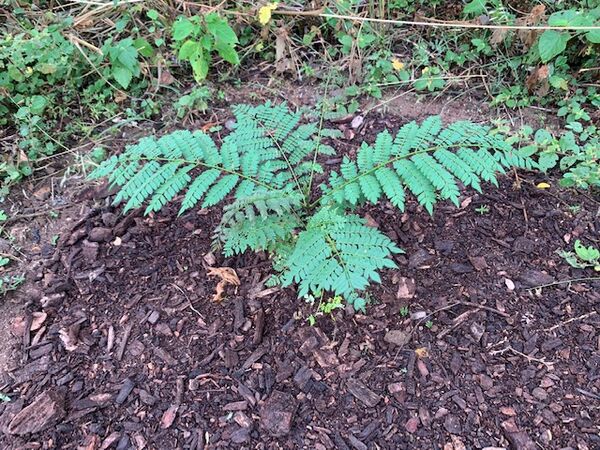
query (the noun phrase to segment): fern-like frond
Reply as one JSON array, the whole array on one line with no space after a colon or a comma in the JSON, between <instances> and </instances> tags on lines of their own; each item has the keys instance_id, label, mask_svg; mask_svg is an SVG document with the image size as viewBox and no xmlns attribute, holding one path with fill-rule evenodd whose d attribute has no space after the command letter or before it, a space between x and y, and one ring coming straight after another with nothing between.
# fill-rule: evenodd
<instances>
[{"instance_id":1,"label":"fern-like frond","mask_svg":"<svg viewBox=\"0 0 600 450\"><path fill-rule=\"evenodd\" d=\"M376 203L383 195L395 206L403 210L407 191L413 194L430 214L438 199L448 199L458 206L460 193L460 183L481 191L481 181L497 184L496 175L509 167L535 168L536 164L529 156L514 149L500 137L491 133L488 127L464 121L454 123L443 129L440 117L432 116L419 125L415 121L403 126L393 138L388 131L380 132L373 146L363 143L357 153L356 160L345 157L340 167L340 171L331 173L327 184L322 186L324 194L323 203L333 202L342 205L356 206L365 202Z\"/></svg>"},{"instance_id":2,"label":"fern-like frond","mask_svg":"<svg viewBox=\"0 0 600 450\"><path fill-rule=\"evenodd\" d=\"M258 190L277 190L305 192L312 176L324 170L315 158L317 152L331 155L332 147L320 146L319 125L312 123L300 124L301 114L292 112L285 104L273 105L268 103L259 106L239 105L233 108L235 119L233 130L223 141L219 148L207 133L179 130L159 138L151 137L142 138L137 144L128 146L120 156L113 156L104 162L91 174L91 178L107 177L111 185L120 187L114 202L125 201L125 209L137 208L148 202L146 213L157 211L187 188L180 210L180 214L199 203L204 207L210 207L221 202L231 194L236 198L248 197ZM334 130L327 130L323 135L338 136Z\"/></svg>"},{"instance_id":3,"label":"fern-like frond","mask_svg":"<svg viewBox=\"0 0 600 450\"><path fill-rule=\"evenodd\" d=\"M357 298L357 293L365 289L371 281L380 282L379 269L396 267L390 255L402 252L389 238L376 229L365 225L365 220L355 215L347 215L342 212L326 207L317 212L309 221L305 230L299 234L294 249L283 263L284 270L280 278L283 285L287 286L293 283L298 283L300 297L310 294L317 296L329 291L348 299Z\"/></svg>"},{"instance_id":4,"label":"fern-like frond","mask_svg":"<svg viewBox=\"0 0 600 450\"><path fill-rule=\"evenodd\" d=\"M304 198L296 192L280 191L260 191L248 197L238 199L233 203L225 207L221 222L215 231L215 245L223 244L223 250L226 257L249 250L270 250L279 241L291 238L292 231L300 226L301 222L296 212L299 208Z\"/></svg>"}]
</instances>

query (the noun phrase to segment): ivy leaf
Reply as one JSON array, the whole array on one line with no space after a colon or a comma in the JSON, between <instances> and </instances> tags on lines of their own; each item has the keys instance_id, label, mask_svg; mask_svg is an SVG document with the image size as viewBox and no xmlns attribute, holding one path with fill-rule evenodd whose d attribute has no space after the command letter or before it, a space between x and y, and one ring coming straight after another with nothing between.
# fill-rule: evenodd
<instances>
[{"instance_id":1,"label":"ivy leaf","mask_svg":"<svg viewBox=\"0 0 600 450\"><path fill-rule=\"evenodd\" d=\"M240 61L238 54L235 49L231 45L223 43L222 41L217 41L215 47L219 55L226 61L234 65L238 65Z\"/></svg>"},{"instance_id":2,"label":"ivy leaf","mask_svg":"<svg viewBox=\"0 0 600 450\"><path fill-rule=\"evenodd\" d=\"M112 74L114 78L118 83L120 85L125 89L127 89L133 77L132 72L123 66L118 65L112 67Z\"/></svg>"},{"instance_id":3,"label":"ivy leaf","mask_svg":"<svg viewBox=\"0 0 600 450\"><path fill-rule=\"evenodd\" d=\"M559 32L555 30L546 30L541 36L539 40L538 47L540 57L543 63L547 63L552 59L563 52L566 48L567 43L571 37L568 32Z\"/></svg>"},{"instance_id":4,"label":"ivy leaf","mask_svg":"<svg viewBox=\"0 0 600 450\"><path fill-rule=\"evenodd\" d=\"M194 25L191 21L184 17L179 17L173 25L172 30L173 33L172 36L175 41L180 41L184 39L190 35L194 29Z\"/></svg>"}]
</instances>

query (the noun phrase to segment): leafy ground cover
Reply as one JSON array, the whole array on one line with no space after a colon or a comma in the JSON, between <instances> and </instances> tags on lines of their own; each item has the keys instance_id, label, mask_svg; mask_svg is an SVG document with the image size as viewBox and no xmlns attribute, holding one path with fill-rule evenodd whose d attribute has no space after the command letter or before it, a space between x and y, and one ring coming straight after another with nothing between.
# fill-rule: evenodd
<instances>
[{"instance_id":1,"label":"leafy ground cover","mask_svg":"<svg viewBox=\"0 0 600 450\"><path fill-rule=\"evenodd\" d=\"M598 328L599 169L598 4L595 0L560 2L497 2L345 1L248 4L233 1L196 4L173 2L5 2L0 5L0 136L2 193L0 267L1 275L0 440L2 448L303 448L596 448L599 444ZM165 136L177 129L200 130L220 146L236 130L231 105L279 103L284 99L293 111L329 130L330 153L316 159L322 169L306 194L316 198L318 185L325 185L376 147L377 137L385 128L395 135L405 124L439 114L445 127L463 119L488 127L494 138L536 162L535 170L509 170L497 188L480 193L459 185L452 206L442 202L431 216L420 198L407 195L403 212L388 203L364 204L349 191L344 200L370 229L406 252L388 255L396 268L381 272L381 283L368 287L364 314L336 295L298 298L298 288L267 285L273 273L267 253L222 254L213 248L213 232L223 218L217 210L195 208L177 216L178 200L144 217L136 202L128 212L111 204L117 192L86 180L91 170L146 136Z\"/></svg>"}]
</instances>

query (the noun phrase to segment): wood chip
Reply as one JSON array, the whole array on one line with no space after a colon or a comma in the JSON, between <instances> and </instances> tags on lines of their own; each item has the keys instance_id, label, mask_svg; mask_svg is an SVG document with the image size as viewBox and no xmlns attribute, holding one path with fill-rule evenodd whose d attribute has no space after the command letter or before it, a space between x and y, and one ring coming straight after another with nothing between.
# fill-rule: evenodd
<instances>
[{"instance_id":1,"label":"wood chip","mask_svg":"<svg viewBox=\"0 0 600 450\"><path fill-rule=\"evenodd\" d=\"M349 379L346 384L349 392L356 398L369 407L374 407L378 404L381 399L381 396L377 394L367 387L365 384L358 380L354 379Z\"/></svg>"}]
</instances>

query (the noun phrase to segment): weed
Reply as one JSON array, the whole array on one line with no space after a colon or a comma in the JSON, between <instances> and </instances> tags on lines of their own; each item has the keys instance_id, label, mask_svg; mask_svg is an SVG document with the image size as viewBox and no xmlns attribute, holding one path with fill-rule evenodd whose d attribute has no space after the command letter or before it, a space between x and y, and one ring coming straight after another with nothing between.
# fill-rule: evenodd
<instances>
[{"instance_id":1,"label":"weed","mask_svg":"<svg viewBox=\"0 0 600 450\"><path fill-rule=\"evenodd\" d=\"M222 59L233 65L238 65L240 61L235 46L238 42L237 36L226 20L213 11L203 16L193 16L189 18L181 15L174 23L172 29L172 37L179 61L188 61L192 67L194 78L199 82L203 81L208 74L212 54L216 52Z\"/></svg>"},{"instance_id":2,"label":"weed","mask_svg":"<svg viewBox=\"0 0 600 450\"><path fill-rule=\"evenodd\" d=\"M406 305L405 305L401 307L399 312L401 317L407 317L409 314L409 307Z\"/></svg>"},{"instance_id":3,"label":"weed","mask_svg":"<svg viewBox=\"0 0 600 450\"><path fill-rule=\"evenodd\" d=\"M180 97L175 104L175 108L177 112L177 117L182 118L195 111L205 112L208 107L208 103L212 97L212 93L210 89L204 85L200 87L196 87L189 93Z\"/></svg>"},{"instance_id":4,"label":"weed","mask_svg":"<svg viewBox=\"0 0 600 450\"><path fill-rule=\"evenodd\" d=\"M23 283L25 279L24 275L5 275L0 277L0 296L3 296L10 291L14 291Z\"/></svg>"},{"instance_id":5,"label":"weed","mask_svg":"<svg viewBox=\"0 0 600 450\"><path fill-rule=\"evenodd\" d=\"M490 212L490 208L489 205L487 205L483 204L476 208L475 207L475 211L481 215L484 215L489 213Z\"/></svg>"},{"instance_id":6,"label":"weed","mask_svg":"<svg viewBox=\"0 0 600 450\"><path fill-rule=\"evenodd\" d=\"M596 271L600 271L600 250L592 245L587 247L582 244L580 240L576 240L574 244L574 252L568 251L559 251L558 254L565 259L568 264L575 268L583 269L588 268L592 268Z\"/></svg>"}]
</instances>

